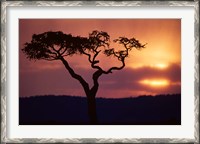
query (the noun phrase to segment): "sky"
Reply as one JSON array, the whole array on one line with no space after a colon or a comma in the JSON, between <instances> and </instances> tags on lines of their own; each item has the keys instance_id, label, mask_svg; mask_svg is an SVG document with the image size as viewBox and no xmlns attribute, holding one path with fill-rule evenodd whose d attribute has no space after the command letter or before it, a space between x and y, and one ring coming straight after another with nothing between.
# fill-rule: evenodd
<instances>
[{"instance_id":1,"label":"sky","mask_svg":"<svg viewBox=\"0 0 200 144\"><path fill-rule=\"evenodd\" d=\"M21 50L26 42L30 42L33 34L38 34L49 31L62 31L63 33L87 37L93 30L104 31L110 35L110 39L113 40L121 36L124 36L130 38L134 37L143 44L147 43L146 48L139 50L133 49L126 60L126 67L119 71L115 71L111 74L103 75L99 78L99 89L97 93L97 97L115 98L132 97L142 95L172 94L177 93L181 93L181 19L20 19L19 22L19 96L22 97L40 95L50 95L48 94L59 95L86 96L83 89L78 81L72 78L67 71L61 61L49 61L41 60L31 61L27 59L25 55ZM68 57L66 59L75 72L83 76L83 77L92 87L92 75L94 71L90 66L86 56L80 55ZM106 69L113 66L120 66L119 61L113 57L104 57L102 54L97 57L100 62L100 66ZM118 47L120 45L112 45Z\"/></svg>"}]
</instances>

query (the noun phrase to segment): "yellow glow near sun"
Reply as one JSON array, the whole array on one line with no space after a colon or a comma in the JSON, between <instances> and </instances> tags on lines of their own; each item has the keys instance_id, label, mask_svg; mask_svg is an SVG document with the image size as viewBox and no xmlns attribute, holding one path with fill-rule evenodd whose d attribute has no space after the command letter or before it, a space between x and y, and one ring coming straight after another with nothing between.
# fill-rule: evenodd
<instances>
[{"instance_id":1,"label":"yellow glow near sun","mask_svg":"<svg viewBox=\"0 0 200 144\"><path fill-rule=\"evenodd\" d=\"M148 79L144 79L146 80L142 80L138 82L145 85L147 85L155 87L159 87L162 86L160 87L167 86L169 85L169 81L164 79L157 80L155 79L152 80Z\"/></svg>"},{"instance_id":2,"label":"yellow glow near sun","mask_svg":"<svg viewBox=\"0 0 200 144\"><path fill-rule=\"evenodd\" d=\"M154 67L160 69L164 69L168 67L168 64L162 63L157 64L151 65L151 67Z\"/></svg>"},{"instance_id":3,"label":"yellow glow near sun","mask_svg":"<svg viewBox=\"0 0 200 144\"><path fill-rule=\"evenodd\" d=\"M163 70L168 68L170 66L166 63L159 63L157 64L151 64L147 65L137 64L131 65L130 67L134 68L138 69L137 68L147 67L156 68L154 69L159 69Z\"/></svg>"}]
</instances>

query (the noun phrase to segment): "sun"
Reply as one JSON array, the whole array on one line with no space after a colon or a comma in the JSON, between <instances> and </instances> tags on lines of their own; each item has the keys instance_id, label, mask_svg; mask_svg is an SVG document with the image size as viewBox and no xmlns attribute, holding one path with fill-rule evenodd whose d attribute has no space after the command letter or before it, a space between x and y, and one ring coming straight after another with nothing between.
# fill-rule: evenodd
<instances>
[{"instance_id":1,"label":"sun","mask_svg":"<svg viewBox=\"0 0 200 144\"><path fill-rule=\"evenodd\" d=\"M169 85L170 84L168 80L164 79L146 79L139 81L140 84L147 85L153 87L164 87Z\"/></svg>"}]
</instances>

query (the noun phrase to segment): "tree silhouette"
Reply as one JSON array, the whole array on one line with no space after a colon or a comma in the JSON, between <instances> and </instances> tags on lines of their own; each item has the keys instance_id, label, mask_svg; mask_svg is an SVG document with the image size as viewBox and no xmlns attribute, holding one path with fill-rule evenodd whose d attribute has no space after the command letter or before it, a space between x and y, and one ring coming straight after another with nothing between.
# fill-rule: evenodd
<instances>
[{"instance_id":1,"label":"tree silhouette","mask_svg":"<svg viewBox=\"0 0 200 144\"><path fill-rule=\"evenodd\" d=\"M144 45L134 38L119 37L119 38L112 41L115 43L117 43L123 46L123 50L117 50L114 48L110 48L110 37L107 32L100 31L94 30L89 35L89 37L73 36L70 34L65 34L61 31L55 32L45 32L41 34L34 34L30 43L25 43L24 47L22 50L26 55L29 60L41 60L41 59L49 61L60 60L73 78L79 81L82 86L87 97L88 108L88 112L91 124L97 124L96 104L95 97L97 93L99 85L98 79L102 75L111 73L115 70L122 70L125 66L125 58L128 57L130 51L134 48L139 50L146 47ZM96 70L93 74L92 78L93 80L93 86L89 87L89 85L84 79L81 75L77 74L69 64L65 57L76 55L84 55L88 57L88 60L92 68ZM101 53L102 53L109 57L112 56L122 63L119 67L114 66L109 68L110 69L105 70L98 65L99 61L96 57Z\"/></svg>"}]
</instances>

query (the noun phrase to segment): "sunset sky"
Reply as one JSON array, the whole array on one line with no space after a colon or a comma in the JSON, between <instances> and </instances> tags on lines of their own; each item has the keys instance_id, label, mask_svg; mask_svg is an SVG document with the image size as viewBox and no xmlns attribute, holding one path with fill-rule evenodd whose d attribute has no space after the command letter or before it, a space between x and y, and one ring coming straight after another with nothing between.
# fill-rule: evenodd
<instances>
[{"instance_id":1,"label":"sunset sky","mask_svg":"<svg viewBox=\"0 0 200 144\"><path fill-rule=\"evenodd\" d=\"M129 38L133 37L137 39L143 44L147 43L146 48L141 50L134 49L126 60L126 64L125 68L119 71L115 71L111 74L101 76L99 80L100 85L98 90L97 97L117 98L134 96L147 95L181 93L181 19L51 19L20 19L19 22L19 97L29 96L54 94L55 95L66 95L85 96L84 92L79 82L70 76L61 61L47 61L43 60L33 61L28 60L21 50L25 42L30 42L33 34L37 34L49 31L61 31L67 34L70 33L75 36L82 36L87 37L89 33L95 30L103 31L107 32L112 40L122 36ZM90 66L86 56L79 55L67 58L66 58L77 73L83 76L90 85L92 84L92 74L94 71ZM107 68L120 65L117 59L113 57L105 57L101 54L98 58L102 67L106 69ZM116 47L118 45L112 45Z\"/></svg>"}]
</instances>

